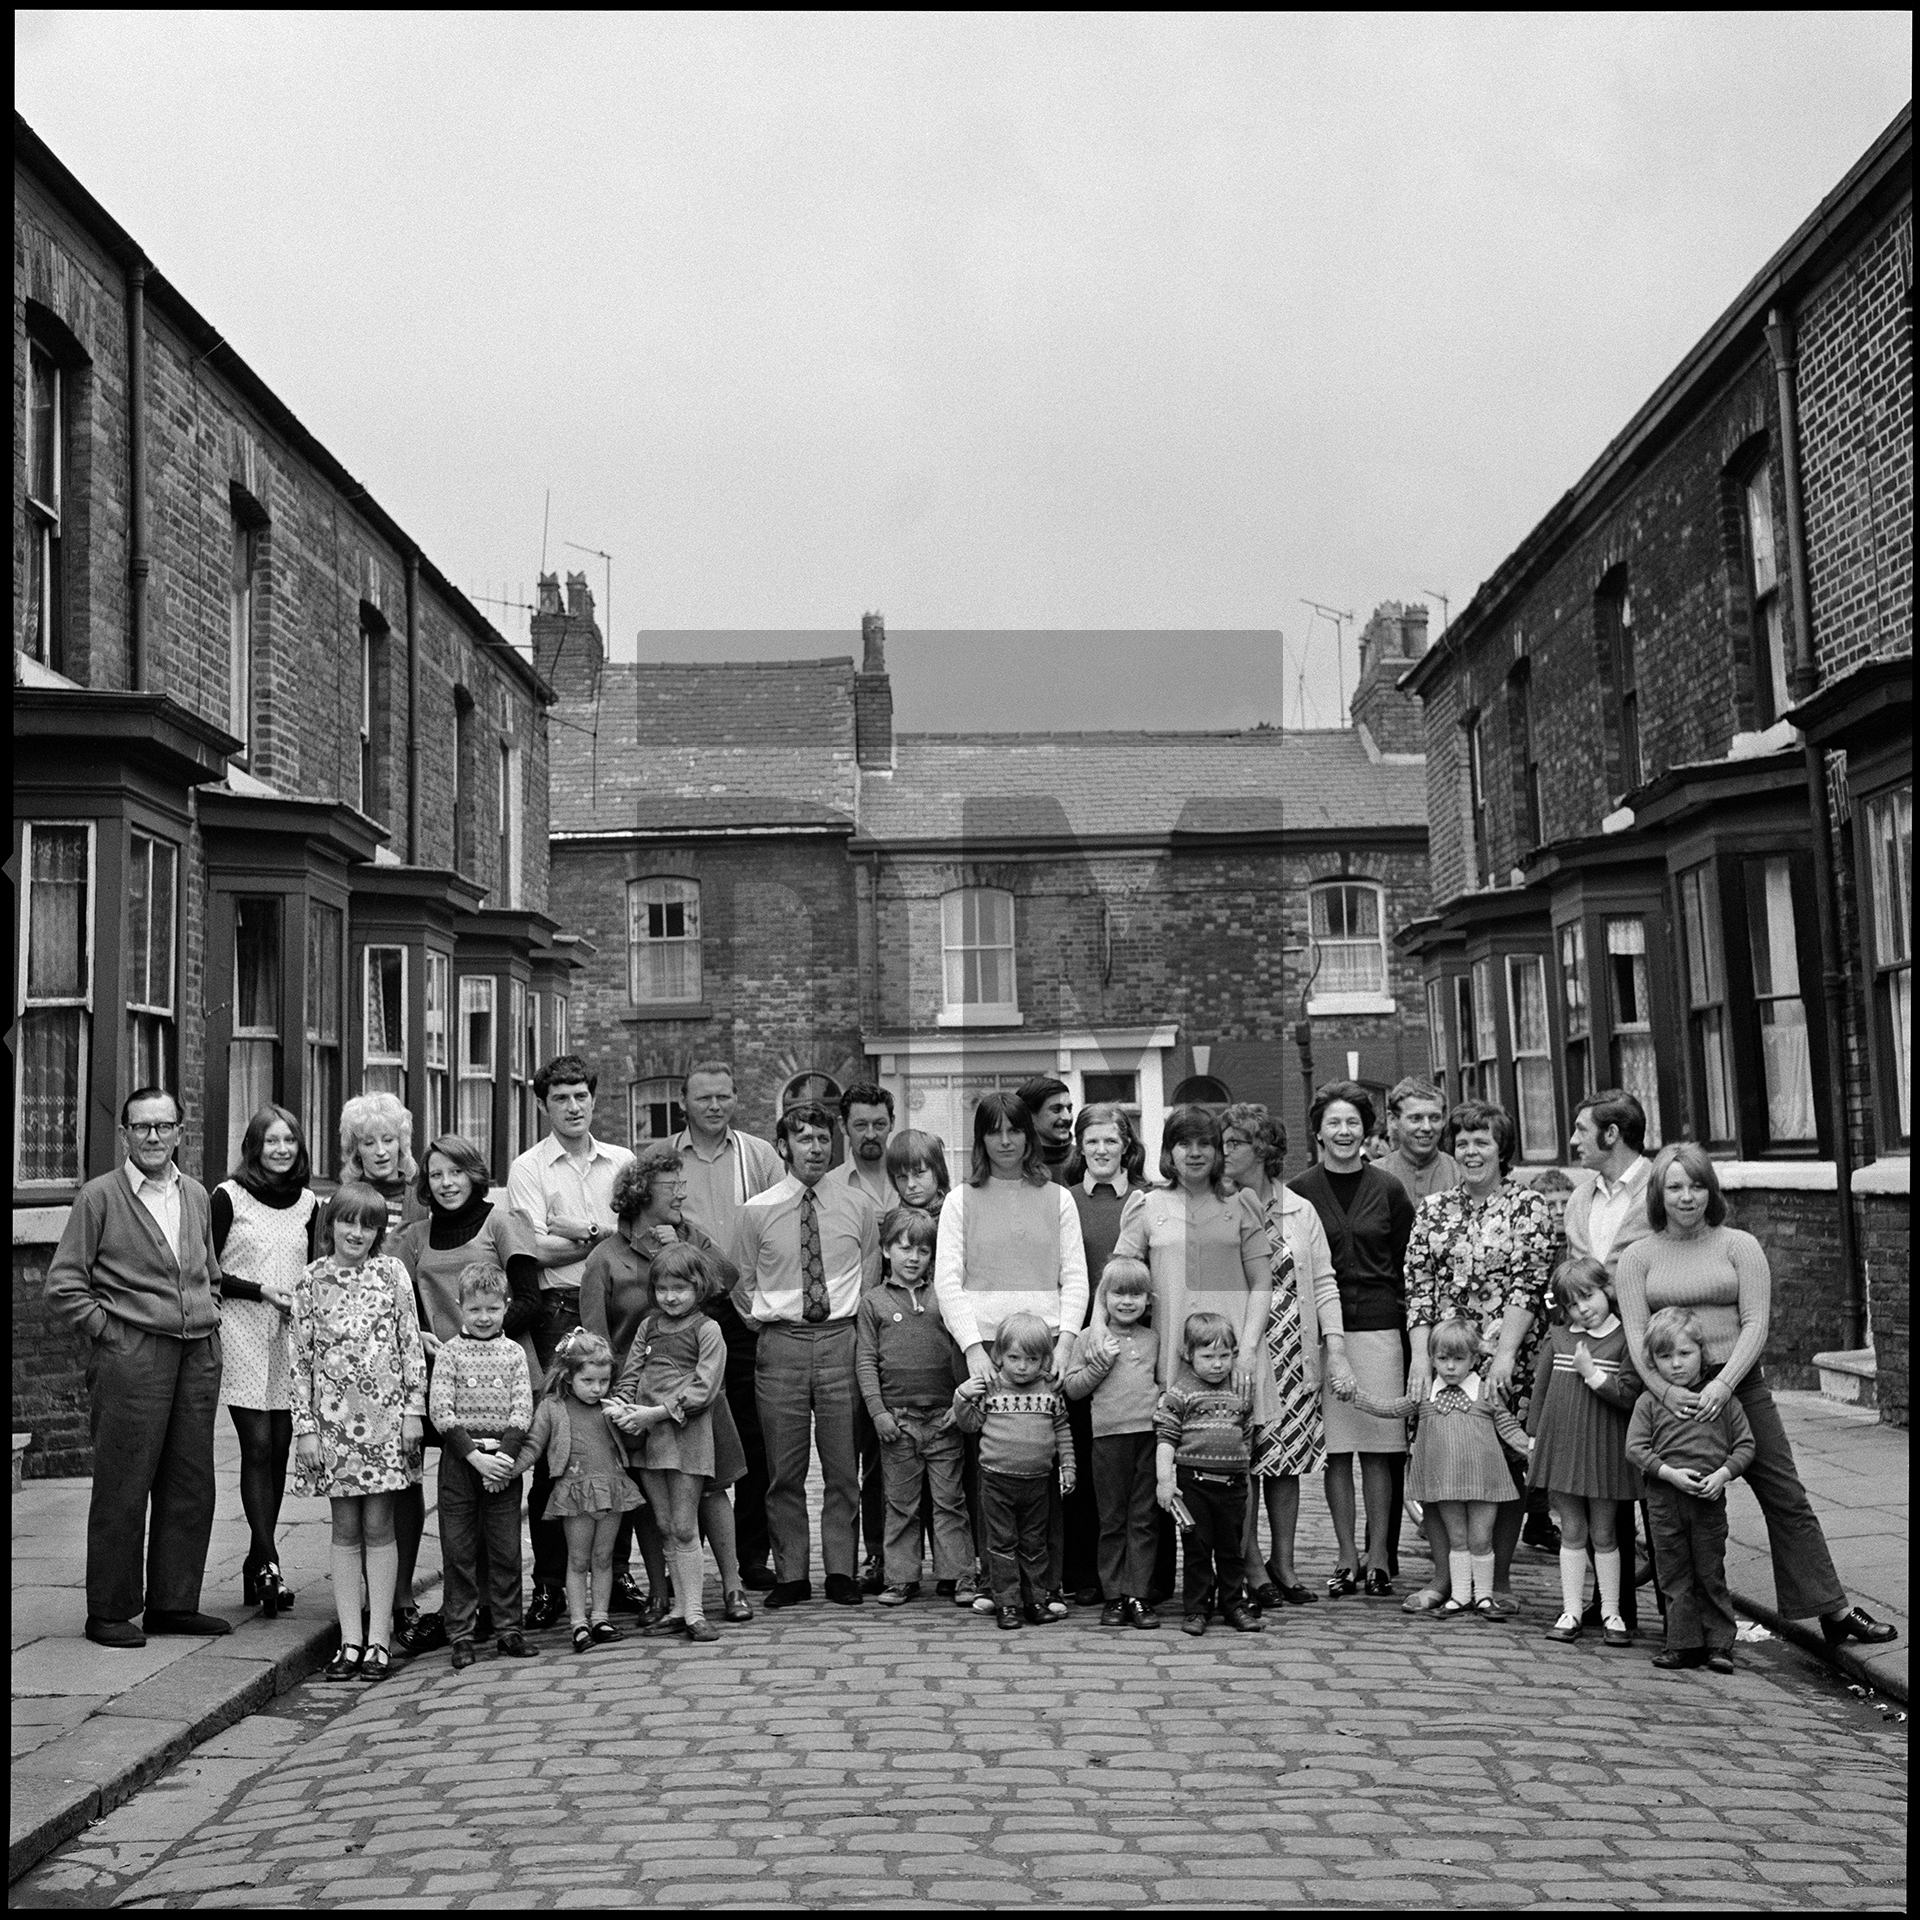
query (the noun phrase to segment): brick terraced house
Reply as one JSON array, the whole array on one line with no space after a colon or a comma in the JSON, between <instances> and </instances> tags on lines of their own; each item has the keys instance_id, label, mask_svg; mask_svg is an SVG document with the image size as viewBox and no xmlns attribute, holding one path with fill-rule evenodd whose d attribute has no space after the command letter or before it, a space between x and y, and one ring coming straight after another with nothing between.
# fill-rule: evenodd
<instances>
[{"instance_id":1,"label":"brick terraced house","mask_svg":"<svg viewBox=\"0 0 1920 1920\"><path fill-rule=\"evenodd\" d=\"M1876 1395L1885 1419L1906 1422L1911 1090L1912 241L1910 108L1896 120L1399 683L1423 701L1434 908L1398 936L1422 969L1436 1069L1454 1094L1489 1091L1517 1112L1524 1163L1563 1159L1573 1103L1592 1088L1624 1084L1645 1103L1657 1142L1694 1138L1714 1153L1740 1222L1768 1245L1776 1284L1769 1368L1782 1383Z\"/></svg>"},{"instance_id":2,"label":"brick terraced house","mask_svg":"<svg viewBox=\"0 0 1920 1920\"><path fill-rule=\"evenodd\" d=\"M594 743L556 768L553 792L552 909L597 950L575 1001L607 1079L626 1081L632 1141L680 1127L679 1075L702 1055L736 1061L742 1125L767 1133L784 1101L874 1077L895 1092L899 1118L964 1149L978 1096L1044 1072L1065 1080L1078 1102L1106 1097L1137 1106L1154 1151L1165 1109L1181 1099L1255 1098L1274 1104L1302 1140L1301 1003L1319 1076L1350 1071L1381 1089L1428 1058L1417 966L1389 938L1428 899L1418 707L1393 684L1425 643L1425 611L1385 607L1370 626L1353 729L1306 732L896 735L881 620L865 618L862 658L708 665L609 664L584 578L543 581L534 626L535 664L556 689L555 723Z\"/></svg>"},{"instance_id":3,"label":"brick terraced house","mask_svg":"<svg viewBox=\"0 0 1920 1920\"><path fill-rule=\"evenodd\" d=\"M180 1095L187 1121L179 1162L209 1185L225 1175L249 1115L269 1098L303 1115L319 1181L334 1177L341 1102L361 1090L395 1092L413 1112L416 1144L455 1125L486 1150L498 1179L536 1127L530 1064L565 1043L575 947L548 913L547 685L16 116L14 355L14 607L13 1411L34 1473L80 1473L88 1464L80 1354L41 1301L45 1266L78 1185L116 1163L118 1110L134 1086L161 1083Z\"/></svg>"}]
</instances>

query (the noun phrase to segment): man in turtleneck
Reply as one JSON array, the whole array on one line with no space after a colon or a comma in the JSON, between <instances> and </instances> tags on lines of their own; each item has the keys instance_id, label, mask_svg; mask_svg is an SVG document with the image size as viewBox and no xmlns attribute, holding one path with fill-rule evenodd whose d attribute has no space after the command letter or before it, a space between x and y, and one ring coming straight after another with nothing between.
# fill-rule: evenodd
<instances>
[{"instance_id":1,"label":"man in turtleneck","mask_svg":"<svg viewBox=\"0 0 1920 1920\"><path fill-rule=\"evenodd\" d=\"M1025 1082L1017 1091L1018 1097L1033 1117L1049 1179L1056 1185L1068 1185L1066 1168L1073 1155L1073 1102L1071 1092L1065 1083L1051 1076L1039 1076Z\"/></svg>"}]
</instances>

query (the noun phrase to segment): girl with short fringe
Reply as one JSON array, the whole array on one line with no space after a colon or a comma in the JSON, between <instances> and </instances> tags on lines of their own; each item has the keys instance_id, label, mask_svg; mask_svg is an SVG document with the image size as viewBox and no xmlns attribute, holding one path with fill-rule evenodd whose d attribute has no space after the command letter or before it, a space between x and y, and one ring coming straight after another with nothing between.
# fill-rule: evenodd
<instances>
[{"instance_id":1,"label":"girl with short fringe","mask_svg":"<svg viewBox=\"0 0 1920 1920\"><path fill-rule=\"evenodd\" d=\"M514 1462L513 1473L522 1473L544 1456L553 1484L546 1511L563 1525L568 1553L566 1588L575 1652L624 1637L609 1619L614 1545L621 1515L640 1506L643 1498L627 1474L624 1446L604 1407L612 1385L612 1352L600 1337L576 1327L558 1343L533 1422Z\"/></svg>"},{"instance_id":2,"label":"girl with short fringe","mask_svg":"<svg viewBox=\"0 0 1920 1920\"><path fill-rule=\"evenodd\" d=\"M307 1267L294 1287L290 1331L290 1396L296 1455L294 1492L327 1496L332 1507L332 1581L342 1640L327 1678L380 1680L388 1677L398 1553L394 1527L395 1495L419 1482L426 1404L426 1365L411 1281L400 1262L380 1252L389 1223L386 1198L366 1183L350 1182L338 1189L321 1216L317 1237L325 1252ZM366 1638L362 1643L360 1599L363 1570L368 1604Z\"/></svg>"},{"instance_id":3,"label":"girl with short fringe","mask_svg":"<svg viewBox=\"0 0 1920 1920\"><path fill-rule=\"evenodd\" d=\"M1104 1602L1100 1624L1150 1629L1161 1624L1148 1599L1158 1543L1155 1414L1160 1393L1158 1337L1152 1326L1152 1274L1144 1261L1117 1257L1106 1264L1097 1291L1098 1319L1078 1336L1063 1384L1070 1400L1091 1401L1091 1469L1098 1516L1098 1570Z\"/></svg>"},{"instance_id":4,"label":"girl with short fringe","mask_svg":"<svg viewBox=\"0 0 1920 1920\"><path fill-rule=\"evenodd\" d=\"M1526 1455L1533 1444L1522 1426L1475 1369L1483 1348L1480 1333L1470 1322L1454 1317L1435 1327L1428 1342L1435 1378L1426 1395L1379 1399L1356 1387L1335 1383L1335 1392L1369 1415L1392 1420L1412 1418L1418 1422L1407 1479L1407 1496L1437 1510L1447 1538L1452 1597L1437 1611L1444 1618L1472 1612L1490 1620L1500 1617L1493 1595L1494 1565L1493 1531L1496 1508L1518 1497L1500 1446L1503 1441L1517 1454Z\"/></svg>"},{"instance_id":5,"label":"girl with short fringe","mask_svg":"<svg viewBox=\"0 0 1920 1920\"><path fill-rule=\"evenodd\" d=\"M1534 1437L1527 1484L1547 1491L1561 1536L1560 1563L1563 1609L1545 1637L1570 1644L1581 1636L1587 1553L1591 1544L1605 1644L1622 1648L1632 1641L1621 1612L1623 1557L1615 1539L1616 1506L1644 1498L1643 1478L1626 1457L1627 1422L1642 1391L1604 1265L1586 1256L1563 1261L1553 1275L1552 1292L1567 1322L1550 1330L1537 1359L1528 1426Z\"/></svg>"}]
</instances>

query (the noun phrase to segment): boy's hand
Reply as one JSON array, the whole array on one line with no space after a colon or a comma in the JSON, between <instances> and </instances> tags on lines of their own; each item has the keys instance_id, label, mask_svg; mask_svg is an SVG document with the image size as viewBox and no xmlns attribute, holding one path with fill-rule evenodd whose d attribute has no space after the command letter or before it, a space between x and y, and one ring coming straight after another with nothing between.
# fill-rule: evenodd
<instances>
[{"instance_id":1,"label":"boy's hand","mask_svg":"<svg viewBox=\"0 0 1920 1920\"><path fill-rule=\"evenodd\" d=\"M1171 1476L1157 1476L1156 1495L1158 1505L1164 1510L1171 1510L1176 1493L1176 1479Z\"/></svg>"},{"instance_id":2,"label":"boy's hand","mask_svg":"<svg viewBox=\"0 0 1920 1920\"><path fill-rule=\"evenodd\" d=\"M986 1378L975 1376L961 1384L957 1390L958 1397L970 1400L982 1399L988 1391L989 1383Z\"/></svg>"},{"instance_id":3,"label":"boy's hand","mask_svg":"<svg viewBox=\"0 0 1920 1920\"><path fill-rule=\"evenodd\" d=\"M1721 1498L1730 1478L1723 1467L1703 1477L1700 1484L1700 1498L1716 1500Z\"/></svg>"},{"instance_id":4,"label":"boy's hand","mask_svg":"<svg viewBox=\"0 0 1920 1920\"><path fill-rule=\"evenodd\" d=\"M1060 1489L1063 1495L1071 1495L1075 1489L1076 1481L1075 1470L1070 1466L1063 1466L1060 1471Z\"/></svg>"},{"instance_id":5,"label":"boy's hand","mask_svg":"<svg viewBox=\"0 0 1920 1920\"><path fill-rule=\"evenodd\" d=\"M499 1454L476 1451L470 1458L470 1464L489 1489L498 1490L511 1476L511 1463Z\"/></svg>"},{"instance_id":6,"label":"boy's hand","mask_svg":"<svg viewBox=\"0 0 1920 1920\"><path fill-rule=\"evenodd\" d=\"M1694 1497L1706 1497L1704 1477L1690 1469L1680 1469L1662 1466L1662 1475L1672 1484Z\"/></svg>"},{"instance_id":7,"label":"boy's hand","mask_svg":"<svg viewBox=\"0 0 1920 1920\"><path fill-rule=\"evenodd\" d=\"M435 1334L423 1327L419 1331L425 1353L431 1358L437 1356L443 1344L442 1340Z\"/></svg>"},{"instance_id":8,"label":"boy's hand","mask_svg":"<svg viewBox=\"0 0 1920 1920\"><path fill-rule=\"evenodd\" d=\"M873 1421L876 1434L883 1444L895 1444L899 1439L902 1431L898 1419L890 1412L884 1411L874 1416Z\"/></svg>"}]
</instances>

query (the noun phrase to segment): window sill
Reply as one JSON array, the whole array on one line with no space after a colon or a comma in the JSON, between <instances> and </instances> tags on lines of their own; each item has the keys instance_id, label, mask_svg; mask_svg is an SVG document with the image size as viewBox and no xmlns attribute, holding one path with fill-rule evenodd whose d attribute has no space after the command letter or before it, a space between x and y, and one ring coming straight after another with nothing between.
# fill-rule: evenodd
<instances>
[{"instance_id":1,"label":"window sill","mask_svg":"<svg viewBox=\"0 0 1920 1920\"><path fill-rule=\"evenodd\" d=\"M621 1017L626 1023L682 1020L687 1021L704 1021L714 1018L713 1004L703 1001L683 1003L652 1003L642 1006L630 1006Z\"/></svg>"},{"instance_id":2,"label":"window sill","mask_svg":"<svg viewBox=\"0 0 1920 1920\"><path fill-rule=\"evenodd\" d=\"M974 1006L945 1009L936 1016L936 1026L940 1028L1018 1028L1024 1025L1024 1019L1017 1007L994 1007Z\"/></svg>"},{"instance_id":3,"label":"window sill","mask_svg":"<svg viewBox=\"0 0 1920 1920\"><path fill-rule=\"evenodd\" d=\"M1306 1010L1309 1018L1334 1016L1391 1014L1397 1011L1397 1002L1393 996L1374 992L1349 992L1322 995L1308 1000Z\"/></svg>"}]
</instances>

